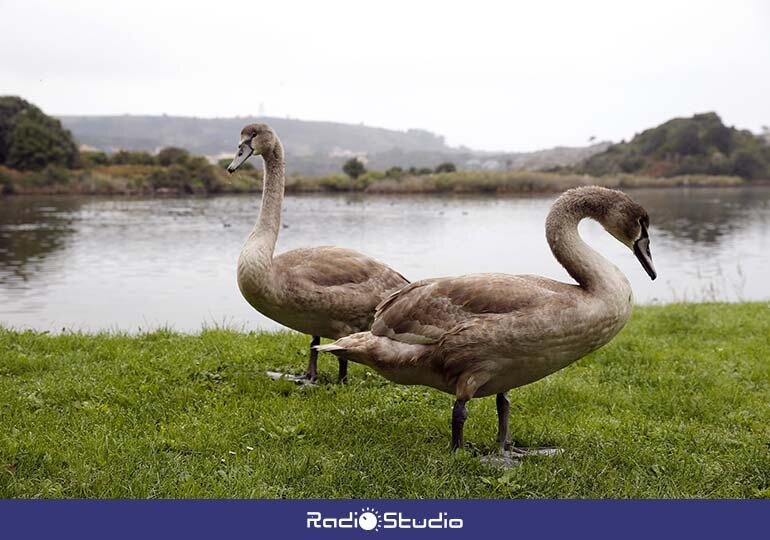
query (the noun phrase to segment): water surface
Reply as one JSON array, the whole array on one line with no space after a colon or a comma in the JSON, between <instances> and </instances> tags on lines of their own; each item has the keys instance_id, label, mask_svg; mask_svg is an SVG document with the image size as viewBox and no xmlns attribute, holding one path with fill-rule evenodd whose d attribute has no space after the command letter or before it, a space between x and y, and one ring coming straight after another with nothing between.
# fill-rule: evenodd
<instances>
[{"instance_id":1,"label":"water surface","mask_svg":"<svg viewBox=\"0 0 770 540\"><path fill-rule=\"evenodd\" d=\"M247 329L274 329L280 326L259 315L242 299L235 280L235 263L243 242L255 222L259 209L258 195L205 198L153 199L69 197L13 197L0 199L0 325L54 331L115 329L133 331L166 325L181 331L197 331L204 325L224 324ZM544 220L554 197L306 195L286 197L283 224L276 252L303 246L336 245L357 249L387 262L410 279L481 272L533 273L569 281L569 277L553 258L544 240ZM585 220L580 229L585 239L627 273L638 303L716 300L768 300L770 296L770 187L635 190L630 194L648 209L651 217L651 247L659 278L652 283L629 250L605 233L598 224Z\"/></svg>"}]
</instances>

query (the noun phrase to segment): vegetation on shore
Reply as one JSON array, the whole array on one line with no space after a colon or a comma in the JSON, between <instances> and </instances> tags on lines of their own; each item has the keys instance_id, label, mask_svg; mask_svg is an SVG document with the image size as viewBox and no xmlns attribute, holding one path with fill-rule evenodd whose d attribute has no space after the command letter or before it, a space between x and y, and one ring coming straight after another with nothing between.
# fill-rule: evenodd
<instances>
[{"instance_id":1,"label":"vegetation on shore","mask_svg":"<svg viewBox=\"0 0 770 540\"><path fill-rule=\"evenodd\" d=\"M770 146L767 140L748 131L725 126L717 113L697 114L690 118L675 118L639 134L630 141L612 145L606 151L593 155L573 170L594 175L629 173L663 177L686 175L731 175L750 180L770 178Z\"/></svg>"},{"instance_id":2,"label":"vegetation on shore","mask_svg":"<svg viewBox=\"0 0 770 540\"><path fill-rule=\"evenodd\" d=\"M312 177L291 175L287 179L286 192L449 193L513 193L558 192L573 187L592 184L613 187L732 186L770 178L770 147L760 138L748 132L725 127L715 113L707 113L688 119L675 119L642 133L628 143L620 143L574 167L539 172L516 170L458 170L454 163L444 162L434 167L392 167L383 172L367 170L365 162L353 157L343 165L341 174ZM228 159L212 165L204 156L195 156L181 148L167 147L154 154L144 151L120 151L110 154L98 151L79 151L70 132L62 128L61 123L20 97L0 96L0 194L97 194L101 195L204 194L260 191L262 174L249 162L231 177L225 170Z\"/></svg>"},{"instance_id":3,"label":"vegetation on shore","mask_svg":"<svg viewBox=\"0 0 770 540\"><path fill-rule=\"evenodd\" d=\"M351 192L396 194L459 193L539 193L558 192L581 185L600 185L617 188L701 186L743 186L751 184L740 178L732 176L685 175L676 177L660 178L628 174L619 174L602 177L573 173L557 173L522 171L460 171L441 173L403 172L396 175L369 171L355 178L341 174L316 177L288 176L286 180L286 193L320 193ZM55 167L49 167L41 171L23 173L0 166L0 194L160 195L165 194L205 194L255 192L261 191L261 172L255 169L240 171L230 176L220 167L205 164L193 158L188 165L98 165L87 169L71 170Z\"/></svg>"},{"instance_id":4,"label":"vegetation on shore","mask_svg":"<svg viewBox=\"0 0 770 540\"><path fill-rule=\"evenodd\" d=\"M494 398L472 400L465 432L470 447L451 456L448 449L452 397L427 388L398 386L355 364L348 385L334 385L333 361L321 356L322 384L303 388L285 381L273 381L264 374L266 369L300 371L306 360L308 338L294 333L242 333L214 328L192 336L163 330L133 336L116 334L51 334L0 330L0 497L394 497L621 497L770 497L770 410L767 405L770 383L769 303L687 304L638 307L627 327L609 345L546 379L511 392L511 430L518 445L564 447L561 457L530 457L517 467L503 470L478 458L493 451L496 425Z\"/></svg>"}]
</instances>

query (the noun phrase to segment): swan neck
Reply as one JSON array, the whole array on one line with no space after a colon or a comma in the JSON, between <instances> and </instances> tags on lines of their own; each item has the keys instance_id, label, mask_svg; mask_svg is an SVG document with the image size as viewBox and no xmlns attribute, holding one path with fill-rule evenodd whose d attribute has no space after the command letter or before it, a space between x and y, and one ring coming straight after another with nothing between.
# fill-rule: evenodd
<instances>
[{"instance_id":1,"label":"swan neck","mask_svg":"<svg viewBox=\"0 0 770 540\"><path fill-rule=\"evenodd\" d=\"M625 277L617 267L583 241L578 231L578 225L584 218L592 218L601 223L603 214L602 209L596 207L595 201L567 198L563 196L554 203L546 221L546 235L549 246L554 256L576 282L584 289L590 292L624 290L630 287Z\"/></svg>"},{"instance_id":2,"label":"swan neck","mask_svg":"<svg viewBox=\"0 0 770 540\"><path fill-rule=\"evenodd\" d=\"M259 244L261 253L272 258L281 224L281 215L285 184L285 165L282 145L277 140L276 145L272 151L263 155L264 169L261 208L258 220L249 238L249 242Z\"/></svg>"}]
</instances>

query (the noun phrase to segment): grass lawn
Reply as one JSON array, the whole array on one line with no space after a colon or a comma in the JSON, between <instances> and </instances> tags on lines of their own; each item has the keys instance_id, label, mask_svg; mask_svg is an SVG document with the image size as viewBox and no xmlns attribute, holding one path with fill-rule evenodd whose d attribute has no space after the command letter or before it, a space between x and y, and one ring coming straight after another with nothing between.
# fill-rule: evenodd
<instances>
[{"instance_id":1,"label":"grass lawn","mask_svg":"<svg viewBox=\"0 0 770 540\"><path fill-rule=\"evenodd\" d=\"M335 385L336 360L323 354L319 362L323 384L308 389L265 377L264 370L304 369L309 338L294 333L252 334L214 330L191 336L161 331L136 336L67 334L56 336L0 330L0 497L384 497L388 498L527 497L770 497L770 303L680 305L637 308L630 323L613 342L579 362L539 382L511 392L511 432L519 445L564 447L559 457L529 457L518 468L502 469L480 462L479 456L494 450L496 419L494 397L471 401L466 428L469 450L449 454L451 396L427 388L397 386L360 366L352 366L349 385Z\"/></svg>"}]
</instances>

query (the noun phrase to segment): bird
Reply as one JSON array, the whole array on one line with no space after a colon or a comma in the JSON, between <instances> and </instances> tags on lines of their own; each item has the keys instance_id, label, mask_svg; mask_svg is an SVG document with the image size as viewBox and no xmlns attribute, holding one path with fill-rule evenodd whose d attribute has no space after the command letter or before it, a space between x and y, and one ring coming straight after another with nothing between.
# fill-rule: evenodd
<instances>
[{"instance_id":1,"label":"bird","mask_svg":"<svg viewBox=\"0 0 770 540\"><path fill-rule=\"evenodd\" d=\"M276 322L312 337L308 364L304 380L312 382L317 380L317 347L321 337L335 339L370 328L376 306L391 293L409 283L405 277L382 262L353 250L331 246L300 248L274 256L275 247L281 224L281 216L285 182L285 164L283 146L275 131L266 124L248 124L242 129L236 155L226 170L232 175L252 154L261 156L265 165L260 215L239 256L237 266L237 282L243 297L258 311ZM347 378L347 360L339 359L338 381L345 382Z\"/></svg>"},{"instance_id":2,"label":"bird","mask_svg":"<svg viewBox=\"0 0 770 540\"><path fill-rule=\"evenodd\" d=\"M651 279L657 278L650 251L649 218L647 211L623 192L596 186L585 186L564 192L550 208L545 224L546 240L554 256L576 283L566 283L539 276L492 273L425 279L411 283L392 294L378 306L371 330L352 334L317 349L370 367L386 378L397 383L425 385L453 395L451 450L464 447L463 429L467 414L466 403L472 398L496 395L498 422L497 443L501 454L524 453L512 445L509 430L509 390L534 382L563 368L609 342L626 324L632 312L633 296L629 281L619 269L582 240L577 225L585 218L595 219L614 237L631 249Z\"/></svg>"}]
</instances>

